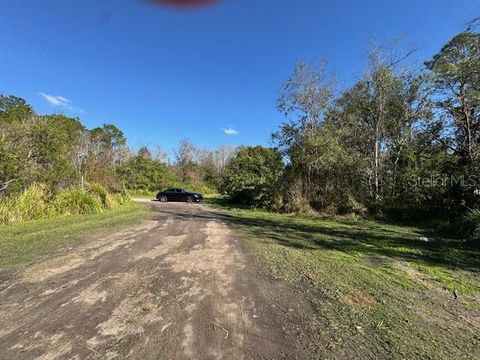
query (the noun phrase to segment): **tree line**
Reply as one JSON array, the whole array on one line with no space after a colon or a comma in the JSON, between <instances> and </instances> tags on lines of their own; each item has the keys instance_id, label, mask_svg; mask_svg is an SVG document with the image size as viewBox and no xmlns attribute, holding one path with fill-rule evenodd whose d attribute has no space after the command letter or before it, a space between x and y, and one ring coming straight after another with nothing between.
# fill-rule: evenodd
<instances>
[{"instance_id":1,"label":"tree line","mask_svg":"<svg viewBox=\"0 0 480 360\"><path fill-rule=\"evenodd\" d=\"M199 148L187 139L182 140L177 148L173 159L169 159L165 152L159 146L154 154L146 146L134 151L129 147L123 132L114 125L108 124L92 129L87 129L79 119L57 114L41 116L36 114L32 107L19 97L0 95L0 197L5 198L18 194L34 184L43 184L52 194L68 188L85 188L86 184L98 184L112 192L145 191L155 191L167 186L188 186L207 192L216 192L227 162L234 153L236 148L224 144L213 150Z\"/></svg>"},{"instance_id":2,"label":"tree line","mask_svg":"<svg viewBox=\"0 0 480 360\"><path fill-rule=\"evenodd\" d=\"M96 183L114 192L129 191L152 191L169 186L186 186L204 192L218 192L228 195L232 201L252 206L261 206L287 212L319 211L334 214L352 213L409 217L430 215L445 218L455 218L478 206L480 191L480 36L473 25L448 41L439 52L420 67L411 65L410 57L415 51L398 51L395 46L374 45L368 56L368 65L362 77L349 87L340 89L326 62L297 64L292 74L281 87L277 108L287 119L272 135L273 147L234 147L223 145L214 150L198 148L189 139L181 141L171 161L160 146L154 155L146 146L134 152L129 148L122 131L112 124L88 130L78 119L60 115L39 116L23 99L13 96L0 96L0 197L12 196L33 184L43 184L53 192L72 187L83 187L88 183Z\"/></svg>"},{"instance_id":3,"label":"tree line","mask_svg":"<svg viewBox=\"0 0 480 360\"><path fill-rule=\"evenodd\" d=\"M455 218L478 205L480 190L480 34L470 28L450 39L433 58L426 61L422 67L411 66L408 60L414 51L402 52L384 44L375 44L368 56L368 67L361 78L348 88L339 91L336 86L335 75L329 72L326 62L314 64L299 62L293 73L281 87L278 110L288 118L272 136L276 149L249 149L257 152L257 156L240 152L228 171L229 191L252 204L265 204L283 211L300 212L314 210L330 213L353 213L410 217L430 215L446 218ZM256 183L244 184L249 177L261 184L267 179L268 186L256 187ZM247 197L241 193L250 188L254 196ZM263 163L262 158L271 159Z\"/></svg>"}]
</instances>

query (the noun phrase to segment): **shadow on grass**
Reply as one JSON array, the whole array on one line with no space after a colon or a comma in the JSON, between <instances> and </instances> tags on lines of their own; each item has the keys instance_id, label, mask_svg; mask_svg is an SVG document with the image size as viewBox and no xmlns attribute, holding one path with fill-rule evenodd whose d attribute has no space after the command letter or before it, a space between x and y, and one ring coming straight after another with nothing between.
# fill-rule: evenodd
<instances>
[{"instance_id":1,"label":"shadow on grass","mask_svg":"<svg viewBox=\"0 0 480 360\"><path fill-rule=\"evenodd\" d=\"M324 249L340 251L349 254L357 253L366 255L375 259L382 257L401 260L422 262L429 265L443 267L449 269L460 269L476 272L480 271L480 249L464 241L439 238L430 238L428 242L420 238L431 235L429 231L416 230L406 227L395 226L371 221L321 220L305 219L301 220L286 216L269 216L267 212L260 216L254 212L242 211L238 213L210 211L198 213L184 213L177 210L168 215L180 217L196 217L208 219L220 219L225 222L240 226L255 238L268 240L284 246L315 251Z\"/></svg>"}]
</instances>

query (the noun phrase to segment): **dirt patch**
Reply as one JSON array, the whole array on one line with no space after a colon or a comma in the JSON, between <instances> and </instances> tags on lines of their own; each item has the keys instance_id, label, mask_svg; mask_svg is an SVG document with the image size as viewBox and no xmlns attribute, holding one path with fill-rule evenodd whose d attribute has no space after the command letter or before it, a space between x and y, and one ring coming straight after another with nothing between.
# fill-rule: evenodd
<instances>
[{"instance_id":1,"label":"dirt patch","mask_svg":"<svg viewBox=\"0 0 480 360\"><path fill-rule=\"evenodd\" d=\"M107 291L104 290L100 291L96 288L98 288L98 284L93 284L86 289L81 292L80 295L72 299L73 303L82 302L89 305L93 305L97 303L98 302L102 302L102 303L106 301L108 295Z\"/></svg>"},{"instance_id":2,"label":"dirt patch","mask_svg":"<svg viewBox=\"0 0 480 360\"><path fill-rule=\"evenodd\" d=\"M136 238L143 235L147 233L158 225L157 221L152 221L144 221L133 228L126 229L115 233L107 237L101 241L96 242L88 244L84 247L84 250L90 251L89 256L90 259L94 259L104 254L118 249L127 246L135 241Z\"/></svg>"},{"instance_id":3,"label":"dirt patch","mask_svg":"<svg viewBox=\"0 0 480 360\"><path fill-rule=\"evenodd\" d=\"M150 249L143 254L139 254L136 258L138 260L143 258L154 259L158 258L158 257L166 255L172 252L176 247L180 246L187 236L185 235L181 235L179 236L168 236L164 237L161 244Z\"/></svg>"},{"instance_id":4,"label":"dirt patch","mask_svg":"<svg viewBox=\"0 0 480 360\"><path fill-rule=\"evenodd\" d=\"M143 325L156 321L163 320L159 313L161 308L162 307L152 301L155 301L148 296L144 296L143 298L137 298L131 297L123 300L114 310L110 318L102 323L98 324L99 334L104 336L123 337L127 335L140 334L145 331Z\"/></svg>"},{"instance_id":5,"label":"dirt patch","mask_svg":"<svg viewBox=\"0 0 480 360\"><path fill-rule=\"evenodd\" d=\"M69 271L78 268L84 264L86 260L78 255L67 255L50 260L30 267L25 271L23 276L23 280L27 282L41 282L46 280L52 277Z\"/></svg>"},{"instance_id":6,"label":"dirt patch","mask_svg":"<svg viewBox=\"0 0 480 360\"><path fill-rule=\"evenodd\" d=\"M92 237L88 243L55 252L49 257L31 265L5 274L0 285L0 359L156 359L160 353L164 359L262 359L306 358L292 338L288 338L286 329L293 326L301 328L300 321L272 304L282 304L289 298L298 306L299 302L283 283L272 283L260 276L237 235L218 213L198 204L155 204L152 219L102 238Z\"/></svg>"},{"instance_id":7,"label":"dirt patch","mask_svg":"<svg viewBox=\"0 0 480 360\"><path fill-rule=\"evenodd\" d=\"M375 300L371 296L360 290L357 290L351 293L343 294L341 297L341 301L346 305L352 308L357 309L362 309L371 310L375 303Z\"/></svg>"}]
</instances>

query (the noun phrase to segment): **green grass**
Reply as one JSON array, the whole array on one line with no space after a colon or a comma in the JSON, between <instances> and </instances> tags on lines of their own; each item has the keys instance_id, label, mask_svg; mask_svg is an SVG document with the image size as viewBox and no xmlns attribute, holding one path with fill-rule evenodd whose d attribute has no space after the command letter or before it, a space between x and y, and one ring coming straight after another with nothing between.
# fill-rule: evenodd
<instances>
[{"instance_id":1,"label":"green grass","mask_svg":"<svg viewBox=\"0 0 480 360\"><path fill-rule=\"evenodd\" d=\"M155 199L158 192L158 191L138 190L128 190L128 194L130 198L142 198Z\"/></svg>"},{"instance_id":2,"label":"green grass","mask_svg":"<svg viewBox=\"0 0 480 360\"><path fill-rule=\"evenodd\" d=\"M148 208L144 205L132 203L120 207L114 210L104 212L99 214L68 216L22 222L15 224L0 226L0 267L9 267L30 261L51 251L60 246L86 241L94 235L106 234L121 227L126 226L147 217L149 213Z\"/></svg>"},{"instance_id":3,"label":"green grass","mask_svg":"<svg viewBox=\"0 0 480 360\"><path fill-rule=\"evenodd\" d=\"M480 250L460 241L434 238L422 228L392 225L361 219L325 219L314 217L283 215L265 211L231 208L224 211L227 219L238 225L245 235L246 241L258 256L261 266L266 273L282 279L313 287L323 296L310 299L316 310L316 315L323 325L313 330L320 332L322 341L317 346L319 358L341 358L342 351L352 347L358 350L359 358L398 359L480 359L479 319L480 313ZM454 290L459 294L459 300L454 299ZM420 237L429 237L429 242L422 241Z\"/></svg>"}]
</instances>

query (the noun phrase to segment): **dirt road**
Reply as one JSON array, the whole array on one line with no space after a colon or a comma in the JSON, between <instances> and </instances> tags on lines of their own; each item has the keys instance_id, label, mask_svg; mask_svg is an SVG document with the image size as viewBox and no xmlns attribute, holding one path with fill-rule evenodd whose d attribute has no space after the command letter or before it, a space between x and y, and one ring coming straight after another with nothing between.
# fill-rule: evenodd
<instances>
[{"instance_id":1,"label":"dirt road","mask_svg":"<svg viewBox=\"0 0 480 360\"><path fill-rule=\"evenodd\" d=\"M74 247L61 249L45 258L22 268L0 271L0 359L263 359L308 358L291 339L287 329L291 324L284 311L289 302L298 303L282 283L265 279L256 269L251 256L230 224L213 210L203 205L176 203L152 203L153 211L150 219L102 238L97 238Z\"/></svg>"}]
</instances>

